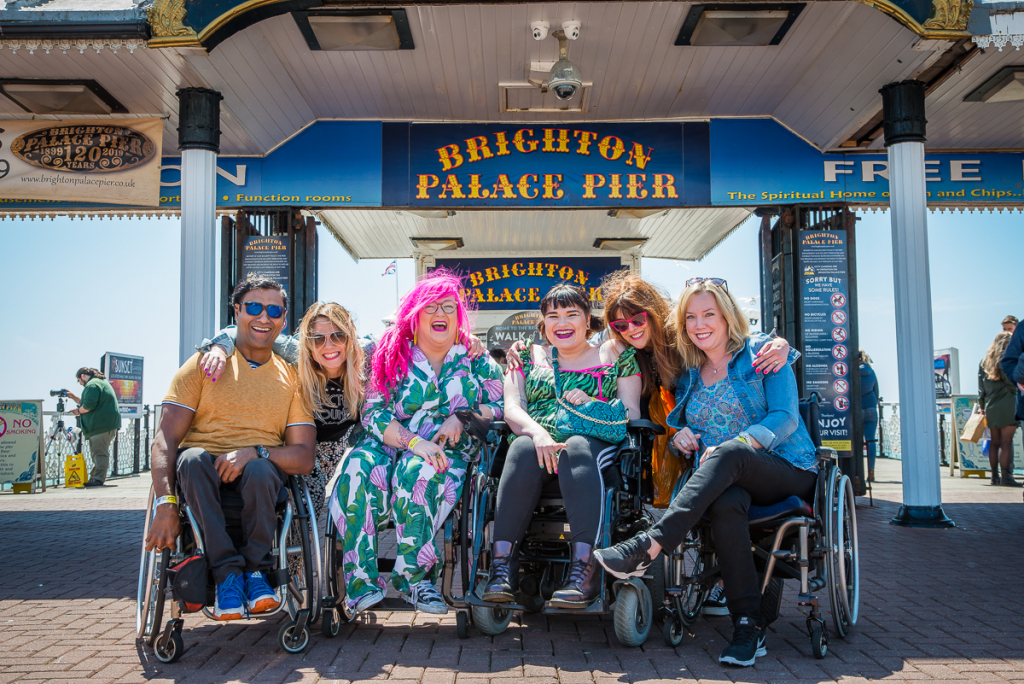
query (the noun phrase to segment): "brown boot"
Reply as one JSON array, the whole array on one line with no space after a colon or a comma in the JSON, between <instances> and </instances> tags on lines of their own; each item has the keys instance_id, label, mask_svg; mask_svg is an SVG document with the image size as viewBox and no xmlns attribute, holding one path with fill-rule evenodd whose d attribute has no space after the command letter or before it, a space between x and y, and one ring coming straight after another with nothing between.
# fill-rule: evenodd
<instances>
[{"instance_id":1,"label":"brown boot","mask_svg":"<svg viewBox=\"0 0 1024 684\"><path fill-rule=\"evenodd\" d=\"M554 592L549 603L552 607L576 609L585 608L599 596L603 574L603 570L597 563L593 556L593 546L585 543L572 543L572 561L569 568L567 583L558 590Z\"/></svg>"}]
</instances>

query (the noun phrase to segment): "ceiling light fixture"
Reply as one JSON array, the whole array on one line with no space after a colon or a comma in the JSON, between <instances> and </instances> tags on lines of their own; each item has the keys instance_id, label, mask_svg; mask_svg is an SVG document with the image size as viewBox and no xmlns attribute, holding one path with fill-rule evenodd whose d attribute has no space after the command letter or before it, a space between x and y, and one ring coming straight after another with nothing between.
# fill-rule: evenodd
<instances>
[{"instance_id":1,"label":"ceiling light fixture","mask_svg":"<svg viewBox=\"0 0 1024 684\"><path fill-rule=\"evenodd\" d=\"M327 10L296 11L291 14L312 51L382 51L415 49L405 8L387 9Z\"/></svg>"},{"instance_id":2,"label":"ceiling light fixture","mask_svg":"<svg viewBox=\"0 0 1024 684\"><path fill-rule=\"evenodd\" d=\"M641 246L649 239L645 237L639 237L635 238L596 238L592 246L597 249L609 251L627 251Z\"/></svg>"},{"instance_id":3,"label":"ceiling light fixture","mask_svg":"<svg viewBox=\"0 0 1024 684\"><path fill-rule=\"evenodd\" d=\"M1015 102L1024 100L1024 66L1010 66L1000 70L964 98L964 102Z\"/></svg>"},{"instance_id":4,"label":"ceiling light fixture","mask_svg":"<svg viewBox=\"0 0 1024 684\"><path fill-rule=\"evenodd\" d=\"M464 243L461 237L450 238L444 237L412 237L411 240L417 249L429 251L452 251L464 247Z\"/></svg>"},{"instance_id":5,"label":"ceiling light fixture","mask_svg":"<svg viewBox=\"0 0 1024 684\"><path fill-rule=\"evenodd\" d=\"M128 113L128 109L94 80L0 79L0 92L27 112L35 114L85 114L104 115Z\"/></svg>"},{"instance_id":6,"label":"ceiling light fixture","mask_svg":"<svg viewBox=\"0 0 1024 684\"><path fill-rule=\"evenodd\" d=\"M779 45L805 5L801 3L759 4L731 4L698 4L691 7L675 42L676 46L762 46Z\"/></svg>"}]
</instances>

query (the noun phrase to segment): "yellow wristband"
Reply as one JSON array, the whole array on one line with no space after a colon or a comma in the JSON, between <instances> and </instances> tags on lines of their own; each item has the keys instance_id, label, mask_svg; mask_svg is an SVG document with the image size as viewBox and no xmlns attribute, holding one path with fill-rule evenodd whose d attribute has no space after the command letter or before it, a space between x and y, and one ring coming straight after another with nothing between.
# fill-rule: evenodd
<instances>
[{"instance_id":1,"label":"yellow wristband","mask_svg":"<svg viewBox=\"0 0 1024 684\"><path fill-rule=\"evenodd\" d=\"M409 442L407 446L407 450L412 451L416 444L423 440L419 437L415 435Z\"/></svg>"},{"instance_id":2,"label":"yellow wristband","mask_svg":"<svg viewBox=\"0 0 1024 684\"><path fill-rule=\"evenodd\" d=\"M736 437L736 439L744 443L749 446L753 446L752 445L749 438L745 435L741 434Z\"/></svg>"},{"instance_id":3,"label":"yellow wristband","mask_svg":"<svg viewBox=\"0 0 1024 684\"><path fill-rule=\"evenodd\" d=\"M178 503L177 496L169 495L167 496L159 497L154 503L154 509L160 505L165 504L172 504L177 505Z\"/></svg>"}]
</instances>

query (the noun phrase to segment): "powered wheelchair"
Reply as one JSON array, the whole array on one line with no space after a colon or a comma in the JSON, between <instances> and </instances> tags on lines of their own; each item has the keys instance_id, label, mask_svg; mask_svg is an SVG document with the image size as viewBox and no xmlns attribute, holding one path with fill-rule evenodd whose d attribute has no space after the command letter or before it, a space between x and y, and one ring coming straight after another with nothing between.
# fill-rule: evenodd
<instances>
[{"instance_id":1,"label":"powered wheelchair","mask_svg":"<svg viewBox=\"0 0 1024 684\"><path fill-rule=\"evenodd\" d=\"M836 450L821 445L818 417L819 398L816 393L800 404L801 416L816 447L819 468L813 502L809 504L795 495L773 506L749 508L750 529L755 561L761 579L762 617L767 625L779 616L784 579L794 579L800 582L798 605L810 607L806 622L813 656L820 659L828 653L828 635L820 609L818 593L826 589L829 598L834 630L839 637L845 637L857 622L860 586L857 525L853 487L849 476L839 470ZM652 564L665 579L664 603L661 607L664 640L671 646L679 645L686 627L695 621L710 591L721 578L710 523L706 517L687 536L684 542L670 553L666 551ZM692 474L692 468L677 483L673 497Z\"/></svg>"},{"instance_id":2,"label":"powered wheelchair","mask_svg":"<svg viewBox=\"0 0 1024 684\"><path fill-rule=\"evenodd\" d=\"M306 648L311 639L310 624L319 619L321 610L320 579L321 556L316 519L306 485L301 477L289 476L279 493L276 505L277 522L274 547L275 569L267 573L269 584L278 590L282 603L275 609L258 615L262 619L286 610L290 619L279 629L278 644L288 653L299 653ZM205 572L205 593L199 589L199 603L188 602L181 594L195 577L186 578L182 570L188 562L204 554L203 536L194 514L178 492L181 529L176 550L146 551L143 541L138 588L136 622L137 638L152 648L157 659L165 663L175 663L185 651L182 635L183 614L201 611L212 620L215 591L211 573ZM222 490L222 501L229 534L237 548L242 542L241 515L242 505L241 495ZM154 516L154 490L150 489L143 540L147 536ZM165 604L170 601L170 618L161 630ZM195 600L195 586L188 597ZM176 583L175 573L182 573Z\"/></svg>"},{"instance_id":3,"label":"powered wheelchair","mask_svg":"<svg viewBox=\"0 0 1024 684\"><path fill-rule=\"evenodd\" d=\"M445 543L454 546L456 537L469 561L462 568L462 586L466 594L458 604L457 625L459 637L468 638L470 623L485 635L498 635L506 630L515 612L535 612L568 615L614 615L614 628L620 642L628 646L639 646L646 640L657 615L654 609L663 605L664 583L660 566L642 579L617 580L606 573L598 598L586 608L572 609L554 607L547 603L554 591L566 581L571 559L568 519L556 478L546 486L518 551L520 603L491 603L481 598L488 576L493 523L498 486L509 445L507 425L493 422L490 441L472 478L467 477L460 531ZM653 482L651 465L654 437L664 433L664 428L646 419L628 422L627 438L619 446L614 461L601 472L605 487L599 548L609 546L650 527L655 521L646 508L653 500Z\"/></svg>"}]
</instances>

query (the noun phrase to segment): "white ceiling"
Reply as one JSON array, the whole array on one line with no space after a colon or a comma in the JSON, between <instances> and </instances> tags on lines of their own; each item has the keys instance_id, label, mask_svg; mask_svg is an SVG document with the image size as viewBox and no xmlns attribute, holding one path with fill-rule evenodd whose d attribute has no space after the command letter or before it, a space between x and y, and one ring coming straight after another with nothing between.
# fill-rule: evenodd
<instances>
[{"instance_id":1,"label":"white ceiling","mask_svg":"<svg viewBox=\"0 0 1024 684\"><path fill-rule=\"evenodd\" d=\"M318 211L317 216L355 258L391 258L412 256L414 248L411 237L461 237L465 247L453 253L462 256L504 256L509 254L570 255L594 254L593 244L597 238L644 237L648 239L641 249L642 256L691 260L701 258L750 215L750 208L723 208L677 209L643 219L622 219L610 217L607 211L575 210L459 211L447 219L425 219L407 211L377 210Z\"/></svg>"},{"instance_id":2,"label":"white ceiling","mask_svg":"<svg viewBox=\"0 0 1024 684\"><path fill-rule=\"evenodd\" d=\"M311 52L290 15L265 20L229 38L208 54L199 49L149 49L113 54L110 50L43 54L0 52L0 74L21 78L95 78L136 115L167 115L164 142L168 153L176 150L176 89L187 86L206 86L222 91L222 153L262 155L317 118L431 121L584 121L706 118L718 116L772 116L821 148L830 146L880 109L879 88L886 83L912 77L937 54L913 49L917 36L881 12L857 2L809 2L779 47L675 47L674 41L690 5L684 2L621 2L414 6L406 8L416 50L388 52ZM533 41L528 24L540 18L556 26L567 18L582 21L581 39L570 43L570 56L592 86L586 112L560 114L502 113L499 83L525 82L530 61L552 61L558 57L556 40ZM13 104L0 97L0 116L27 117Z\"/></svg>"}]
</instances>

